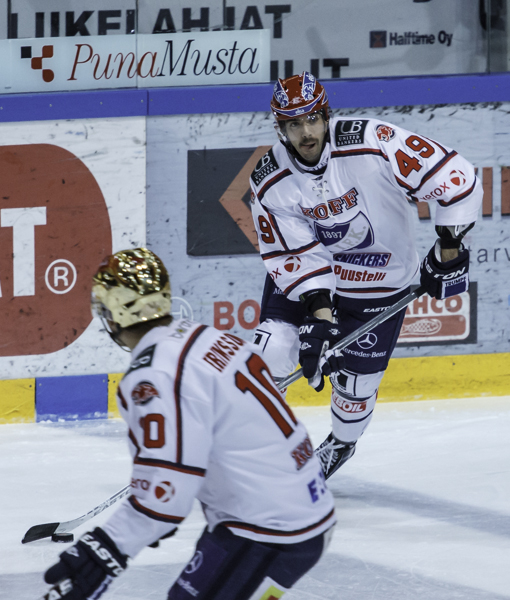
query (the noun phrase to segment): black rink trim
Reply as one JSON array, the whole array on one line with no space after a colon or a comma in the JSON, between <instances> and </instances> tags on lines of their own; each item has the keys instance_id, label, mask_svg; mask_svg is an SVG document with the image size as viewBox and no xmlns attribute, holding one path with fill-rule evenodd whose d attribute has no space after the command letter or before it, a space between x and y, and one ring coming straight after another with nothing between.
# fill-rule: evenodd
<instances>
[{"instance_id":1,"label":"black rink trim","mask_svg":"<svg viewBox=\"0 0 510 600\"><path fill-rule=\"evenodd\" d=\"M184 517L173 516L167 515L162 514L147 508L140 504L137 499L133 496L129 496L128 501L135 510L140 513L152 519L166 523L179 524L184 520Z\"/></svg>"},{"instance_id":2,"label":"black rink trim","mask_svg":"<svg viewBox=\"0 0 510 600\"><path fill-rule=\"evenodd\" d=\"M332 414L341 422L346 424L350 424L359 423L365 420L372 415L373 411L373 410L362 418L354 420L348 420L342 419L332 408L331 410Z\"/></svg>"},{"instance_id":3,"label":"black rink trim","mask_svg":"<svg viewBox=\"0 0 510 600\"><path fill-rule=\"evenodd\" d=\"M283 171L275 176L266 183L257 194L259 201L261 201L268 190L274 185L283 179L293 174L288 168Z\"/></svg>"},{"instance_id":4,"label":"black rink trim","mask_svg":"<svg viewBox=\"0 0 510 600\"><path fill-rule=\"evenodd\" d=\"M291 255L295 255L303 253L311 249L320 244L317 240L313 242L300 248L281 251L270 252L270 253L261 254L261 259L266 260L281 256Z\"/></svg>"}]
</instances>

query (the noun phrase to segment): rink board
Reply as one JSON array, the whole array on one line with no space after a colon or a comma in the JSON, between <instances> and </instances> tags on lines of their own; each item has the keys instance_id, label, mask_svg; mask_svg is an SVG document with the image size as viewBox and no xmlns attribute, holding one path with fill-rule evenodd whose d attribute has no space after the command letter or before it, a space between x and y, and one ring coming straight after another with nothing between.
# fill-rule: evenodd
<instances>
[{"instance_id":1,"label":"rink board","mask_svg":"<svg viewBox=\"0 0 510 600\"><path fill-rule=\"evenodd\" d=\"M173 316L191 318L250 340L257 325L265 270L250 237L246 173L253 157L275 142L272 120L264 109L271 85L242 88L186 89L127 92L91 92L87 94L47 95L1 98L1 150L6 155L48 145L56 153L68 153L91 174L103 198L101 208L109 218L96 218L99 226L109 219L112 250L145 244L158 253L172 271ZM374 117L438 139L461 152L476 165L486 193L476 228L465 239L471 251L471 288L464 298L451 303L432 300L425 296L412 305L380 393L381 401L506 394L510 293L510 247L507 243L507 221L510 217L510 112L508 75L486 76L327 82L335 116L358 119ZM11 198L3 198L0 237L0 273L3 341L10 326L13 346L25 344L29 350L15 351L5 342L0 351L0 421L6 422L53 418L94 418L116 413L114 388L130 357L108 341L97 320L89 320L90 264L79 275L73 293L80 287L80 315L84 331L76 333L72 323L58 350L47 347L40 351L24 339L39 329L31 311L12 312L13 302L31 296L12 283L14 231L9 210L42 208L48 197L19 193L18 197L31 203L14 205ZM57 253L40 222L28 224L35 233L35 302L41 289L50 298L38 313L45 324L53 327L78 313L74 301L51 318L48 310L67 296L57 289L51 296L48 281L58 283L62 266L48 277L48 264L60 258L68 265L74 241L72 228L59 227L67 236ZM424 255L434 240L434 205L414 214L419 255ZM328 394L314 394L302 380L289 390L288 399L293 405L329 402ZM94 220L79 220L83 206L77 205L72 221L94 233ZM394 103L390 106L364 108L378 97ZM479 101L483 96L494 103L446 104L442 102ZM416 105L419 89L428 105ZM416 314L427 321L418 331ZM437 336L434 331L442 322L445 326ZM81 242L86 256L91 250ZM209 114L190 114L192 109ZM3 169L9 177L14 170Z\"/></svg>"},{"instance_id":2,"label":"rink board","mask_svg":"<svg viewBox=\"0 0 510 600\"><path fill-rule=\"evenodd\" d=\"M508 395L510 387L510 353L499 354L433 357L420 357L392 359L381 385L378 402L392 402ZM0 423L94 419L119 417L116 401L116 392L122 373L66 377L44 377L32 379L8 380L0 381ZM328 382L323 391L316 394L303 378L288 387L286 399L291 406L314 406L329 405L331 387Z\"/></svg>"},{"instance_id":3,"label":"rink board","mask_svg":"<svg viewBox=\"0 0 510 600\"><path fill-rule=\"evenodd\" d=\"M2 378L12 380L33 377L58 377L88 373L102 374L127 368L127 354L105 340L99 320L91 318L90 295L92 276L106 255L128 247L146 245L145 165L146 161L146 122L143 116L128 117L0 123L0 177L2 181L2 195L0 202L0 326L2 333L0 348L0 371Z\"/></svg>"}]
</instances>

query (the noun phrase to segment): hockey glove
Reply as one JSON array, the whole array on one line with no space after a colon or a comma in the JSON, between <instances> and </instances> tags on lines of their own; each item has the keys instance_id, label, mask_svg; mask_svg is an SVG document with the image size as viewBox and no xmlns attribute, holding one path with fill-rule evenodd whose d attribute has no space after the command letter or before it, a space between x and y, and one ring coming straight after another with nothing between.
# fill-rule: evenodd
<instances>
[{"instance_id":1,"label":"hockey glove","mask_svg":"<svg viewBox=\"0 0 510 600\"><path fill-rule=\"evenodd\" d=\"M47 584L57 584L42 598L46 599L83 600L90 598L98 599L105 592L112 580L123 572L127 566L127 556L121 554L112 539L100 528L95 528L93 532L85 533L78 542L60 555L60 561L47 570L44 577Z\"/></svg>"},{"instance_id":2,"label":"hockey glove","mask_svg":"<svg viewBox=\"0 0 510 600\"><path fill-rule=\"evenodd\" d=\"M444 262L440 262L440 245L438 239L423 261L421 268L421 273L420 282L430 296L439 299L444 299L461 293L467 291L469 284L469 251L462 247L459 250L459 254L457 258Z\"/></svg>"},{"instance_id":3,"label":"hockey glove","mask_svg":"<svg viewBox=\"0 0 510 600\"><path fill-rule=\"evenodd\" d=\"M344 367L345 363L343 356L340 352L335 353L326 360L323 353L340 341L341 337L338 325L334 324L329 321L312 317L305 317L305 321L299 330L299 340L300 344L299 353L299 361L302 367L304 377L308 378L308 383L318 392L322 390L324 386L324 376L340 370Z\"/></svg>"}]
</instances>

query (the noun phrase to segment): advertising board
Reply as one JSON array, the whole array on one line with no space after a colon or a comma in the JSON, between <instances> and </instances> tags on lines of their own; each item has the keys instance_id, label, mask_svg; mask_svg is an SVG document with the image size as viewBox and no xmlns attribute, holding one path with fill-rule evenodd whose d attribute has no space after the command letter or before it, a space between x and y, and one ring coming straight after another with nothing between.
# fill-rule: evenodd
<instances>
[{"instance_id":1,"label":"advertising board","mask_svg":"<svg viewBox=\"0 0 510 600\"><path fill-rule=\"evenodd\" d=\"M191 34L183 33L159 35L134 35L14 39L0 40L0 93L46 92L109 88L160 87L233 84L267 82L269 78L269 30L249 31L201 32Z\"/></svg>"},{"instance_id":2,"label":"advertising board","mask_svg":"<svg viewBox=\"0 0 510 600\"><path fill-rule=\"evenodd\" d=\"M246 31L269 30L271 38L271 80L307 69L320 78L349 78L487 72L489 43L486 31L485 3L478 0L388 0L381 2L374 0L322 0L318 2L303 0L272 2L257 0L202 0L199 5L188 0L121 2L117 0L67 0L64 7L60 0L40 0L36 3L19 0L0 0L0 38L47 38L70 37L78 40L93 36L115 37L137 33L142 34L191 32ZM502 25L491 32L492 50L505 41ZM491 59L492 70L507 70L506 54L499 64L495 54ZM491 2L494 21L504 19L500 3ZM494 39L502 33L503 40Z\"/></svg>"},{"instance_id":3,"label":"advertising board","mask_svg":"<svg viewBox=\"0 0 510 600\"><path fill-rule=\"evenodd\" d=\"M2 187L0 203L0 314L2 337L0 348L0 368L3 380L48 375L54 376L123 370L128 356L110 342L97 318L93 320L90 308L91 278L104 256L123 248L145 244L145 122L143 118L132 118L70 121L45 121L26 123L1 123L0 168Z\"/></svg>"}]
</instances>

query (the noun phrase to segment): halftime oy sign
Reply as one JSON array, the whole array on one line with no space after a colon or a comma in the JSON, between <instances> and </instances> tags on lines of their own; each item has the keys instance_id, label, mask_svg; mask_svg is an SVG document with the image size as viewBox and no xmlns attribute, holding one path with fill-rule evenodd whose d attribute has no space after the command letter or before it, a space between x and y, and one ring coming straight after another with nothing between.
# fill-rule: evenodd
<instances>
[{"instance_id":1,"label":"halftime oy sign","mask_svg":"<svg viewBox=\"0 0 510 600\"><path fill-rule=\"evenodd\" d=\"M258 83L269 81L270 50L269 45L269 30L243 30L237 31L202 32L167 34L130 35L0 40L0 55L9 58L0 62L0 93L36 92L109 88L158 87Z\"/></svg>"}]
</instances>

